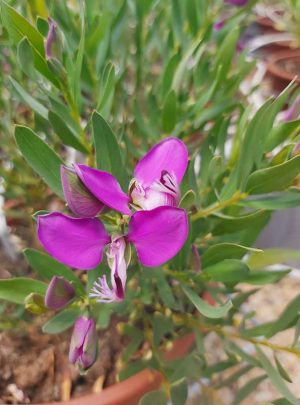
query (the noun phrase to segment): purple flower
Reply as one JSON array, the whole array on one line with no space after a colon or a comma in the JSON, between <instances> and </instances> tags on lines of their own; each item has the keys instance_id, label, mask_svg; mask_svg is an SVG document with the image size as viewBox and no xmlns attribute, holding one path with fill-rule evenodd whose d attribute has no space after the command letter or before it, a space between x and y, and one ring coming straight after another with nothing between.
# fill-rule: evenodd
<instances>
[{"instance_id":1,"label":"purple flower","mask_svg":"<svg viewBox=\"0 0 300 405\"><path fill-rule=\"evenodd\" d=\"M54 276L51 280L47 289L45 297L45 305L50 309L56 310L64 307L70 303L75 296L75 290L71 283L70 283L61 276Z\"/></svg>"},{"instance_id":2,"label":"purple flower","mask_svg":"<svg viewBox=\"0 0 300 405\"><path fill-rule=\"evenodd\" d=\"M117 180L110 174L82 164L74 164L74 170L62 167L62 180L65 197L70 209L76 214L81 216L90 217L94 216L96 211L100 212L105 206L127 215L132 215L129 206L130 202L135 209L149 210L163 205L178 206L180 196L179 185L183 177L187 167L188 161L188 153L185 144L179 139L170 137L155 145L138 163L134 172L134 177L131 181L129 187L129 196L123 192ZM75 171L82 183L81 187L74 178ZM82 186L84 184L86 191Z\"/></svg>"},{"instance_id":3,"label":"purple flower","mask_svg":"<svg viewBox=\"0 0 300 405\"><path fill-rule=\"evenodd\" d=\"M62 166L61 173L62 181L65 198L73 212L86 218L73 218L60 213L52 213L38 217L38 237L47 252L59 261L69 266L86 270L93 269L101 262L104 248L108 245L108 263L111 270L111 288L109 287L105 276L99 279L92 291L92 296L96 296L100 302L121 301L124 297L128 263L126 259L126 253L131 243L135 248L139 259L142 264L149 267L158 266L166 262L176 255L185 242L188 232L188 224L186 211L177 207L180 195L178 186L184 175L188 161L187 150L183 142L175 138L168 138L152 148L136 166L133 179L130 184L129 196L123 192L118 182L111 174L80 164L74 165L74 170ZM105 206L130 216L127 234L110 237L100 220L94 216L101 211ZM130 200L133 207L140 210L132 214L129 206Z\"/></svg>"},{"instance_id":4,"label":"purple flower","mask_svg":"<svg viewBox=\"0 0 300 405\"><path fill-rule=\"evenodd\" d=\"M49 26L48 35L47 34L45 49L46 47L46 57L49 59L53 57L53 53L52 51L53 45L57 38L57 23L49 17L48 18L48 22Z\"/></svg>"},{"instance_id":5,"label":"purple flower","mask_svg":"<svg viewBox=\"0 0 300 405\"><path fill-rule=\"evenodd\" d=\"M225 3L232 5L241 7L246 5L248 2L248 0L224 0Z\"/></svg>"},{"instance_id":6,"label":"purple flower","mask_svg":"<svg viewBox=\"0 0 300 405\"><path fill-rule=\"evenodd\" d=\"M116 285L115 289L116 297L121 298L121 285L123 292L126 279L126 269L124 263L124 242L134 244L139 260L143 265L151 267L163 264L177 254L185 242L188 232L188 222L185 210L175 207L163 206L147 211L139 211L133 214L128 225L128 234L116 240L111 239L100 220L96 218L73 218L61 213L52 213L38 217L38 237L47 252L56 259L71 267L88 270L94 268L101 262L104 248L109 243L109 262ZM116 279L115 274L120 278L120 282ZM107 284L103 282L103 288ZM121 264L121 269L117 268Z\"/></svg>"},{"instance_id":7,"label":"purple flower","mask_svg":"<svg viewBox=\"0 0 300 405\"><path fill-rule=\"evenodd\" d=\"M70 348L69 353L69 361L73 364L77 363L81 370L85 370L92 366L96 359L97 355L97 335L95 323L93 319L84 317L81 317L76 320L71 340Z\"/></svg>"}]
</instances>

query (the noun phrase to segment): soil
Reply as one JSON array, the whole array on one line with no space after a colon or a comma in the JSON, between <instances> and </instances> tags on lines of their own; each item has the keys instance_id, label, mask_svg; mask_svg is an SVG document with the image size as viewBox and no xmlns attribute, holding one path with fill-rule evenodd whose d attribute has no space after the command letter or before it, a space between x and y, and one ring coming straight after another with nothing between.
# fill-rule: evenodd
<instances>
[{"instance_id":1,"label":"soil","mask_svg":"<svg viewBox=\"0 0 300 405\"><path fill-rule=\"evenodd\" d=\"M116 320L114 320L108 329L99 333L99 351L101 355L91 369L84 375L80 375L76 367L68 363L68 354L71 331L56 336L43 334L38 326L34 325L18 331L7 331L0 333L0 404L15 404L38 403L65 400L88 393L101 391L104 387L114 384L116 380L116 361L123 347L122 341L116 330Z\"/></svg>"},{"instance_id":2,"label":"soil","mask_svg":"<svg viewBox=\"0 0 300 405\"><path fill-rule=\"evenodd\" d=\"M72 330L56 335L42 334L41 327L47 320L42 317L33 317L32 324L21 320L16 327L14 322L8 317L9 313L15 313L15 305L7 305L4 313L0 312L0 404L30 404L66 400L89 393L97 393L107 386L114 384L116 380L116 364L124 345L122 339L116 330L118 319L112 319L110 328L99 332L99 340L98 347L100 355L91 369L84 375L80 375L76 367L68 362L69 347ZM4 243L0 241L0 279L9 278L21 275L35 277L35 274L27 263L22 253L24 247L37 247L35 233L25 224L20 221L16 223L10 222L9 236Z\"/></svg>"}]
</instances>

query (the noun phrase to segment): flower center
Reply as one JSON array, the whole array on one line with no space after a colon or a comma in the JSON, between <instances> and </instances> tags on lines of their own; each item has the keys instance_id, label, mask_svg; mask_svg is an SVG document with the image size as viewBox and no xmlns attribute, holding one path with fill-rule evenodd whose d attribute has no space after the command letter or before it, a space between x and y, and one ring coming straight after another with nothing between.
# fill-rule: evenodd
<instances>
[{"instance_id":1,"label":"flower center","mask_svg":"<svg viewBox=\"0 0 300 405\"><path fill-rule=\"evenodd\" d=\"M159 179L154 181L149 187L145 187L135 179L132 179L129 189L129 194L130 194L132 203L137 210L141 209L146 210L150 210L157 207L166 205L173 206L177 206L179 202L179 197L180 197L178 185L176 177L174 173L170 173L165 170L163 170Z\"/></svg>"}]
</instances>

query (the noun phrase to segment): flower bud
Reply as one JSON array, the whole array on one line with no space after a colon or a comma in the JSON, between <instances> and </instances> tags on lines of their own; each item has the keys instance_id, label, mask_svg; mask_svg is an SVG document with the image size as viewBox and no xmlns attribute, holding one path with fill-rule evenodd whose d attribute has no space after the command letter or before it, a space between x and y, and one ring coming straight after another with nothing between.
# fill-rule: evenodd
<instances>
[{"instance_id":1,"label":"flower bud","mask_svg":"<svg viewBox=\"0 0 300 405\"><path fill-rule=\"evenodd\" d=\"M65 307L75 296L75 290L71 283L70 283L61 276L54 276L51 280L47 289L45 299L45 305L50 309L56 310Z\"/></svg>"},{"instance_id":2,"label":"flower bud","mask_svg":"<svg viewBox=\"0 0 300 405\"><path fill-rule=\"evenodd\" d=\"M84 371L92 366L96 359L97 355L97 335L95 323L93 319L82 316L76 320L71 340L69 355L69 361L73 364L78 364L80 370Z\"/></svg>"},{"instance_id":3,"label":"flower bud","mask_svg":"<svg viewBox=\"0 0 300 405\"><path fill-rule=\"evenodd\" d=\"M49 27L47 36L45 46L46 55L47 59L57 58L59 61L61 58L61 39L59 35L57 27L57 23L49 17L48 20Z\"/></svg>"},{"instance_id":4,"label":"flower bud","mask_svg":"<svg viewBox=\"0 0 300 405\"><path fill-rule=\"evenodd\" d=\"M101 202L94 197L87 189L76 174L75 170L62 165L61 168L61 180L65 198L68 205L72 212L81 217L94 217L103 210L104 206Z\"/></svg>"},{"instance_id":5,"label":"flower bud","mask_svg":"<svg viewBox=\"0 0 300 405\"><path fill-rule=\"evenodd\" d=\"M246 5L248 2L248 0L224 0L225 3L230 4L232 5L241 7Z\"/></svg>"},{"instance_id":6,"label":"flower bud","mask_svg":"<svg viewBox=\"0 0 300 405\"><path fill-rule=\"evenodd\" d=\"M46 312L48 310L47 309L44 304L44 297L41 295L37 293L30 293L25 299L24 305L25 305L26 310L34 314L39 315Z\"/></svg>"}]
</instances>

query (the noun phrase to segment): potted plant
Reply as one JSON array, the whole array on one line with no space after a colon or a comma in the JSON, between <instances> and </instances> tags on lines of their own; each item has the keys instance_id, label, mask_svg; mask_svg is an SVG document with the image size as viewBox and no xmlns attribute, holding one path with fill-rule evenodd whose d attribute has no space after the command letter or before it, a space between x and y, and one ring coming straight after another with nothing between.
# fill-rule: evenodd
<instances>
[{"instance_id":1,"label":"potted plant","mask_svg":"<svg viewBox=\"0 0 300 405\"><path fill-rule=\"evenodd\" d=\"M274 366L262 349L267 345L274 351L288 351L298 356L298 347L275 346L267 339L288 328L297 328L299 299L289 303L279 319L254 327L254 314L244 312L241 307L256 290L242 291L241 285L261 285L277 282L289 273L286 269L270 270L267 266L281 261L281 256L251 247L275 209L299 205L298 180L300 157L292 152L297 140L298 122L278 124L275 119L294 88L289 87L276 99L268 101L255 112L239 92L239 85L254 65L236 51L240 30L230 29L232 22L246 19L250 5L232 5L232 20L217 33L213 31L215 11L220 9L220 3L201 2L201 13L195 0L185 8L179 1L170 8L159 2L120 2L116 11L110 4L54 2L49 20L47 5L16 9L1 1L1 14L5 35L5 49L10 49L7 59L16 74L10 80L10 90L35 113L26 119L15 108L14 148L11 153L21 154L40 182L35 184L48 191L35 199L31 225L37 238L36 247L25 249L24 254L31 267L28 273L0 281L0 298L9 304L3 311L15 328L25 325L53 336L50 345L56 349L62 377L60 398L73 405L90 402L104 405L166 403L170 398L175 405L185 404L189 382L206 377L215 389L214 372L233 369L240 376L255 367L264 373L250 382L253 390L267 375L284 397L294 404L299 402L283 381L283 366L277 358ZM218 336L225 350L226 360L209 364L203 342L213 335ZM94 392L71 400L70 393L91 380ZM241 342L249 343L254 350L250 355ZM43 391L43 401L54 402ZM250 388L241 387L238 398ZM109 347L106 369L104 358ZM136 47L127 46L133 40ZM36 356L40 368L43 362Z\"/></svg>"}]
</instances>

